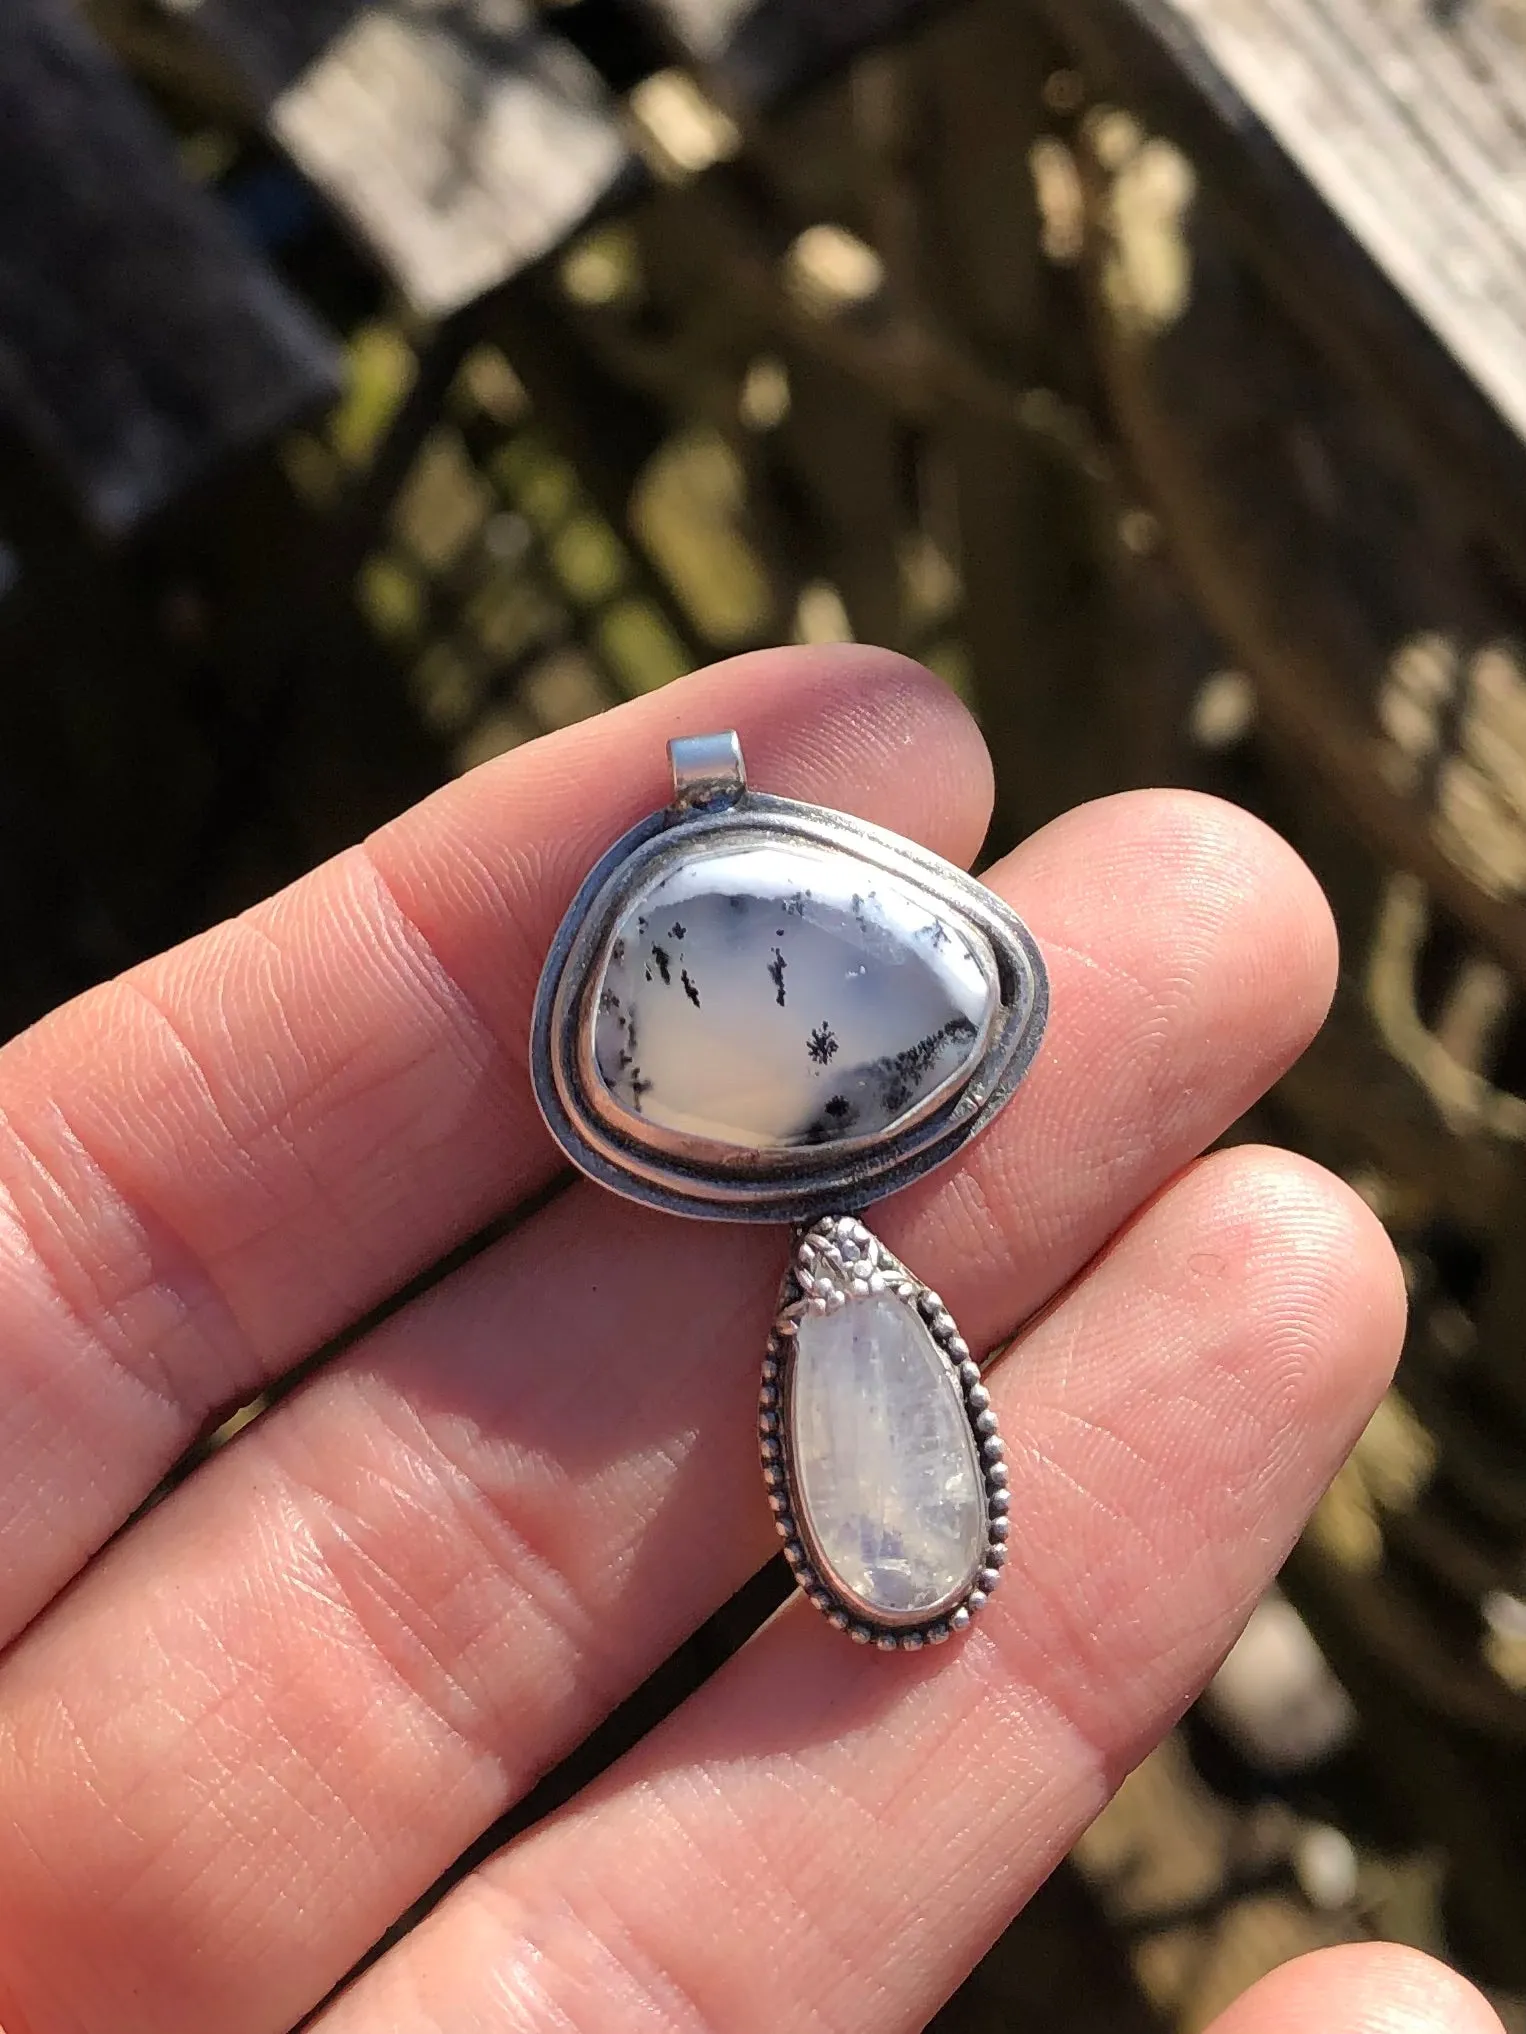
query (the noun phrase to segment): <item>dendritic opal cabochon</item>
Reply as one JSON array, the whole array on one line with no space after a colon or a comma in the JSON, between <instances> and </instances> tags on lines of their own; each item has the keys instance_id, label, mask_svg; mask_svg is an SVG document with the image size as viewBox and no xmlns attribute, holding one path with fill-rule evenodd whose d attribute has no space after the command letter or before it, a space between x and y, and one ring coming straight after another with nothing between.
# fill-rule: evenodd
<instances>
[{"instance_id":1,"label":"dendritic opal cabochon","mask_svg":"<svg viewBox=\"0 0 1526 2034\"><path fill-rule=\"evenodd\" d=\"M594 1012L594 1066L610 1102L641 1123L746 1151L780 1151L891 1134L965 1079L986 1049L999 991L991 965L965 931L892 875L803 844L763 842L714 850L662 872L627 903L606 949Z\"/></svg>"}]
</instances>

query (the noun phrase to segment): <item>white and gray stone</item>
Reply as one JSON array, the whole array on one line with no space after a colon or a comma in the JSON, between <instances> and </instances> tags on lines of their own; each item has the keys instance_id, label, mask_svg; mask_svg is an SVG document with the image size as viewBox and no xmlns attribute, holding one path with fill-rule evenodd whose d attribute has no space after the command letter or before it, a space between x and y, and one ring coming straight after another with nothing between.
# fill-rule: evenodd
<instances>
[{"instance_id":1,"label":"white and gray stone","mask_svg":"<svg viewBox=\"0 0 1526 2034\"><path fill-rule=\"evenodd\" d=\"M957 1381L915 1309L887 1293L850 1301L838 1311L801 1320L791 1372L788 1413L795 1502L835 1589L870 1617L897 1619L940 1614L973 1585L986 1547L985 1489L976 1449Z\"/></svg>"},{"instance_id":2,"label":"white and gray stone","mask_svg":"<svg viewBox=\"0 0 1526 2034\"><path fill-rule=\"evenodd\" d=\"M847 855L800 845L758 842L696 855L656 879L632 900L615 929L598 987L593 1056L599 1080L617 1110L650 1125L749 1153L822 1145L890 1133L970 1075L983 1053L999 998L991 962L977 935L940 913L909 885Z\"/></svg>"}]
</instances>

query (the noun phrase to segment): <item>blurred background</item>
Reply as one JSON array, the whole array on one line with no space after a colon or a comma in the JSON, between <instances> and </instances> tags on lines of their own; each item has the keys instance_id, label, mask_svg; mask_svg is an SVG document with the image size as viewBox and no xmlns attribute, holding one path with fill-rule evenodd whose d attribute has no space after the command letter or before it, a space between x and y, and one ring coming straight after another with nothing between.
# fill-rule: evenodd
<instances>
[{"instance_id":1,"label":"blurred background","mask_svg":"<svg viewBox=\"0 0 1526 2034\"><path fill-rule=\"evenodd\" d=\"M1135 783L1189 783L1247 803L1295 842L1335 899L1346 957L1337 1010L1315 1049L1235 1134L1288 1142L1343 1172L1387 1223L1405 1259L1414 1317L1400 1379L1217 1683L934 2024L943 2033L1192 2030L1274 1962L1314 1944L1380 1934L1448 1955L1526 2031L1526 912L1526 10L1513 0L459 0L5 0L0 59L0 1031L281 884L459 770L738 648L858 637L920 656L979 713L998 766L994 853L1075 800ZM786 1589L771 1571L729 1607L513 1820L541 1814L710 1672Z\"/></svg>"}]
</instances>

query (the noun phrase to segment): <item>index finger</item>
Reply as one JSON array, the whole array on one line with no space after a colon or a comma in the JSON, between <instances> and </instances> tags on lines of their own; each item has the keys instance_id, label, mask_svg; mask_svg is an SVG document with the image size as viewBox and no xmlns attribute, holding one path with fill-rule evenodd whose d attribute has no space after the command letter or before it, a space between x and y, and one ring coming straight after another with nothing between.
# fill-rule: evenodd
<instances>
[{"instance_id":1,"label":"index finger","mask_svg":"<svg viewBox=\"0 0 1526 2034\"><path fill-rule=\"evenodd\" d=\"M561 1164L535 1113L523 1057L534 985L557 920L589 865L620 831L668 798L663 745L672 734L738 726L760 783L889 825L960 861L975 853L989 815L990 763L969 715L930 673L888 652L839 646L745 656L484 766L267 903L67 1006L0 1053L0 1530L8 1557L0 1581L0 1644L27 1622L138 1504L214 1409L250 1395L555 1174Z\"/></svg>"}]
</instances>

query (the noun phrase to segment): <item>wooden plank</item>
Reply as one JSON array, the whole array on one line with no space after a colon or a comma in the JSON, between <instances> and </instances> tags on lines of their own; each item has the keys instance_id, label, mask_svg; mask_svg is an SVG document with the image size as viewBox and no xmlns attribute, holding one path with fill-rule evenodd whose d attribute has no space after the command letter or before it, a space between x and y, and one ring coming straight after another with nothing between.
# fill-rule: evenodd
<instances>
[{"instance_id":1,"label":"wooden plank","mask_svg":"<svg viewBox=\"0 0 1526 2034\"><path fill-rule=\"evenodd\" d=\"M1514 629L1515 609L1501 605L1426 491L1409 484L1370 411L1341 390L1232 268L1219 270L1202 244L1196 250L1192 307L1185 320L1151 340L1100 306L1094 324L1117 425L1164 525L1176 564L1239 665L1254 675L1268 732L1310 771L1381 864L1415 875L1511 974L1526 981L1526 907L1503 886L1485 884L1445 846L1429 809L1426 782L1405 789L1386 767L1375 693L1403 639L1434 629L1454 638L1460 655ZM1343 477L1333 514L1301 474L1323 470ZM1239 362L1234 376L1212 370L1226 356Z\"/></svg>"},{"instance_id":2,"label":"wooden plank","mask_svg":"<svg viewBox=\"0 0 1526 2034\"><path fill-rule=\"evenodd\" d=\"M1479 68L1444 17L1418 0L1174 0L1169 14L1286 150L1368 254L1478 384L1517 435L1526 435L1526 111L1513 100L1526 79L1526 59L1518 48L1504 56L1498 74Z\"/></svg>"},{"instance_id":3,"label":"wooden plank","mask_svg":"<svg viewBox=\"0 0 1526 2034\"><path fill-rule=\"evenodd\" d=\"M1113 594L1100 567L1091 489L1061 447L1014 427L1000 432L985 418L963 415L950 418L943 436L956 481L961 538L959 568L965 591L965 626L978 711L997 769L998 790L991 845L1001 852L1107 780L1114 757L1106 753L1108 731L1099 714Z\"/></svg>"},{"instance_id":4,"label":"wooden plank","mask_svg":"<svg viewBox=\"0 0 1526 2034\"><path fill-rule=\"evenodd\" d=\"M1055 268L1041 253L1041 224L1029 156L1043 134L1042 91L1046 76L1064 60L1041 18L1008 0L972 0L935 24L918 42L914 62L927 136L922 217L925 268L942 321L974 342L981 358L1024 385L1056 385L1056 367L1076 354L1074 326Z\"/></svg>"},{"instance_id":5,"label":"wooden plank","mask_svg":"<svg viewBox=\"0 0 1526 2034\"><path fill-rule=\"evenodd\" d=\"M437 10L329 0L309 9L291 0L205 0L194 17L266 103L272 132L299 166L351 220L418 311L437 318L462 310L553 249L606 200L637 182L634 160L617 122L615 103L590 65L566 41L535 26L526 9L483 1Z\"/></svg>"},{"instance_id":6,"label":"wooden plank","mask_svg":"<svg viewBox=\"0 0 1526 2034\"><path fill-rule=\"evenodd\" d=\"M1358 377L1407 435L1413 457L1488 545L1526 574L1526 213L1526 53L1507 29L1507 0L1471 0L1456 8L1425 10L1422 0L1039 0L1059 36L1077 56L1094 90L1141 108L1182 143L1285 307L1311 333L1332 364Z\"/></svg>"},{"instance_id":7,"label":"wooden plank","mask_svg":"<svg viewBox=\"0 0 1526 2034\"><path fill-rule=\"evenodd\" d=\"M21 435L64 474L87 518L107 533L128 531L236 453L257 444L334 391L338 378L329 341L215 204L183 179L170 142L63 0L9 0L0 14L0 383L0 405Z\"/></svg>"},{"instance_id":8,"label":"wooden plank","mask_svg":"<svg viewBox=\"0 0 1526 2034\"><path fill-rule=\"evenodd\" d=\"M788 352L791 411L777 434L779 449L795 477L826 578L841 597L857 638L894 647L901 643L904 621L898 565L913 524L908 496L904 427L876 393L836 364L802 352Z\"/></svg>"}]
</instances>

